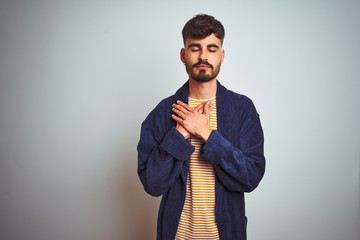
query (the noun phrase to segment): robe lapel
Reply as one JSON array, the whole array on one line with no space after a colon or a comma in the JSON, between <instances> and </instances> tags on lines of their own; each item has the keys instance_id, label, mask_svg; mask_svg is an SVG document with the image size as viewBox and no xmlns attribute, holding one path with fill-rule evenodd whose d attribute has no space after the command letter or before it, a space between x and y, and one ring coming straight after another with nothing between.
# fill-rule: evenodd
<instances>
[{"instance_id":1,"label":"robe lapel","mask_svg":"<svg viewBox=\"0 0 360 240\"><path fill-rule=\"evenodd\" d=\"M229 91L224 87L217 81L217 125L219 133L227 139L231 136L231 128L229 127L229 123L230 123L232 118L233 118L231 109L232 107L232 103L231 99L227 93Z\"/></svg>"}]
</instances>

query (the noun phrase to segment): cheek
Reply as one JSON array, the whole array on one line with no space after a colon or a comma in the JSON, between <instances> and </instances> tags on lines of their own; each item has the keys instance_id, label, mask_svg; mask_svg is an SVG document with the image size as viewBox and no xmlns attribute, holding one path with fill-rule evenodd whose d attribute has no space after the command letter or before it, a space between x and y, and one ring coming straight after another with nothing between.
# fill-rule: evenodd
<instances>
[{"instance_id":1,"label":"cheek","mask_svg":"<svg viewBox=\"0 0 360 240\"><path fill-rule=\"evenodd\" d=\"M219 67L222 63L222 59L221 56L219 57L214 60L215 66Z\"/></svg>"},{"instance_id":2,"label":"cheek","mask_svg":"<svg viewBox=\"0 0 360 240\"><path fill-rule=\"evenodd\" d=\"M187 62L192 63L194 62L194 57L192 56L187 56L186 59Z\"/></svg>"},{"instance_id":3,"label":"cheek","mask_svg":"<svg viewBox=\"0 0 360 240\"><path fill-rule=\"evenodd\" d=\"M215 57L217 58L217 62L220 62L221 64L222 60L222 56L223 55L219 54Z\"/></svg>"},{"instance_id":4,"label":"cheek","mask_svg":"<svg viewBox=\"0 0 360 240\"><path fill-rule=\"evenodd\" d=\"M196 63L198 62L191 58L186 58L185 61L186 64L190 66L191 66Z\"/></svg>"}]
</instances>

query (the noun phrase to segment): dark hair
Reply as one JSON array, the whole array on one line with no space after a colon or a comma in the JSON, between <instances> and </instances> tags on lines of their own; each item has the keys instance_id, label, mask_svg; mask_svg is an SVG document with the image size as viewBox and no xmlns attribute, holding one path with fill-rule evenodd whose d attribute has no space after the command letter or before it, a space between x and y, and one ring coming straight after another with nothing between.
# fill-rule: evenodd
<instances>
[{"instance_id":1,"label":"dark hair","mask_svg":"<svg viewBox=\"0 0 360 240\"><path fill-rule=\"evenodd\" d=\"M203 14L198 14L188 21L185 25L182 31L183 40L185 46L185 43L188 38L192 38L201 39L206 37L214 33L216 37L220 39L222 45L225 34L225 31L223 25L217 20L213 17L209 15Z\"/></svg>"}]
</instances>

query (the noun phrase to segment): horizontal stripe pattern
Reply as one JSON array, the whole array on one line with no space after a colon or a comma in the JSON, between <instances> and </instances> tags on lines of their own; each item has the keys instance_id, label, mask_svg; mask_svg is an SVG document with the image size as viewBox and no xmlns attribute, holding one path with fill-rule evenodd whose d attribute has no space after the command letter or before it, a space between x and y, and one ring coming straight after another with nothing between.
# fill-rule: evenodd
<instances>
[{"instance_id":1,"label":"horizontal stripe pattern","mask_svg":"<svg viewBox=\"0 0 360 240\"><path fill-rule=\"evenodd\" d=\"M184 205L175 239L177 240L194 239L219 239L218 230L215 217L215 171L213 166L209 163L200 158L200 149L203 143L204 142L200 139L191 136L191 144L195 146L195 150L189 159L189 166L187 178L186 196ZM217 130L217 119L216 98L205 100L200 100L189 97L189 106L193 108L205 101L211 100L214 104L214 108L211 113L210 125L210 129Z\"/></svg>"}]
</instances>

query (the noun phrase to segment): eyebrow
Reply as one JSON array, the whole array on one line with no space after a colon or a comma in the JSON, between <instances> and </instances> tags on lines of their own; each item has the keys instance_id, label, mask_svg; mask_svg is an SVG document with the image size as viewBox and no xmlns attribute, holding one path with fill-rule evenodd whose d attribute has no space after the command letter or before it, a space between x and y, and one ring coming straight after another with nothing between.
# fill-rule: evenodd
<instances>
[{"instance_id":1,"label":"eyebrow","mask_svg":"<svg viewBox=\"0 0 360 240\"><path fill-rule=\"evenodd\" d=\"M219 50L219 46L215 44L211 44L207 45L208 49L210 47L218 48Z\"/></svg>"},{"instance_id":2,"label":"eyebrow","mask_svg":"<svg viewBox=\"0 0 360 240\"><path fill-rule=\"evenodd\" d=\"M193 43L189 45L188 48L195 47L201 47L201 45L197 43Z\"/></svg>"},{"instance_id":3,"label":"eyebrow","mask_svg":"<svg viewBox=\"0 0 360 240\"><path fill-rule=\"evenodd\" d=\"M188 48L195 47L201 47L201 44L195 43L193 43L189 45ZM215 44L211 44L207 45L208 49L210 47L218 48L219 50L219 46Z\"/></svg>"}]
</instances>

